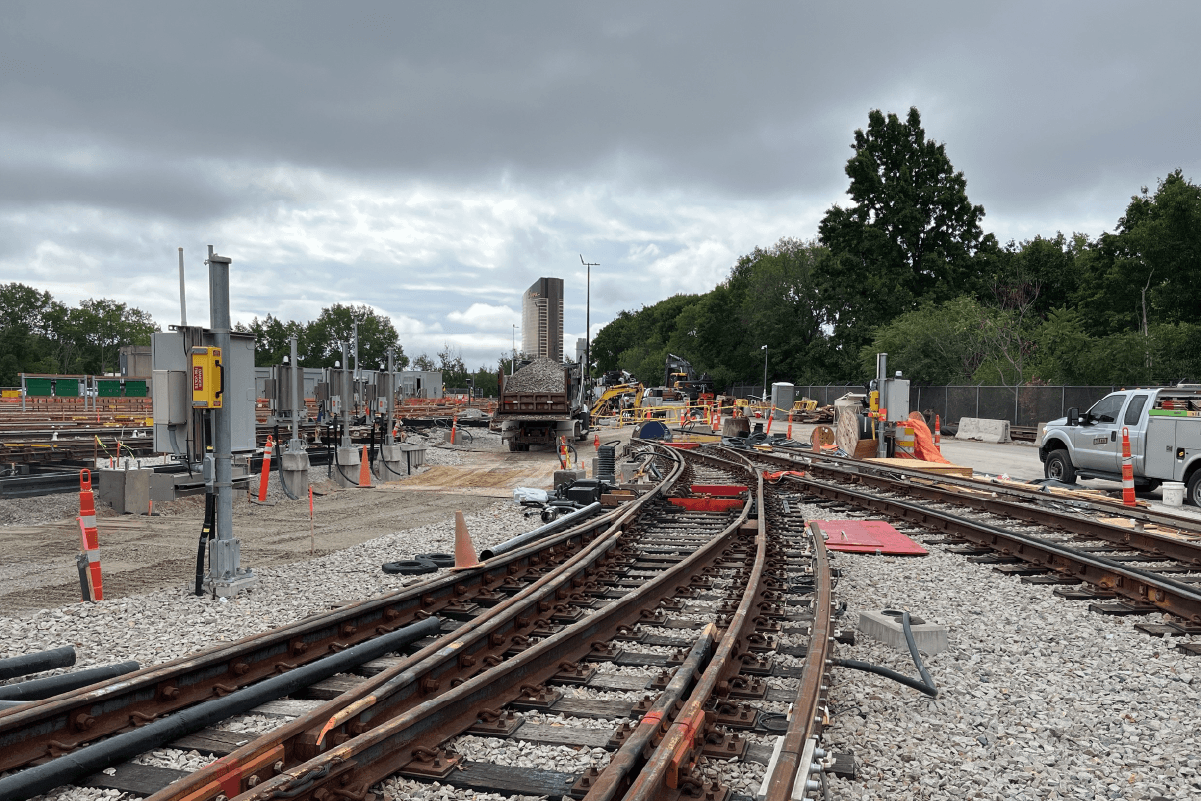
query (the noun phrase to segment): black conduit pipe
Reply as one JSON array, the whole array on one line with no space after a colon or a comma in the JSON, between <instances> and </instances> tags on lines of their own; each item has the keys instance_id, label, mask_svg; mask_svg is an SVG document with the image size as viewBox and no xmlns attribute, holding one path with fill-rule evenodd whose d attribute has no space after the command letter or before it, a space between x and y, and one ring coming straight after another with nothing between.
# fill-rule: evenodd
<instances>
[{"instance_id":1,"label":"black conduit pipe","mask_svg":"<svg viewBox=\"0 0 1201 801\"><path fill-rule=\"evenodd\" d=\"M210 700L149 723L137 729L114 736L42 764L30 767L0 779L0 799L24 801L173 741L231 716L247 712L255 707L394 651L425 637L438 634L442 620L436 616L419 622L237 691L223 698Z\"/></svg>"},{"instance_id":2,"label":"black conduit pipe","mask_svg":"<svg viewBox=\"0 0 1201 801\"><path fill-rule=\"evenodd\" d=\"M73 666L76 661L76 654L74 648L70 646L66 646L55 649L8 658L0 660L0 681L52 669Z\"/></svg>"},{"instance_id":3,"label":"black conduit pipe","mask_svg":"<svg viewBox=\"0 0 1201 801\"><path fill-rule=\"evenodd\" d=\"M207 542L213 538L213 532L215 517L215 503L216 495L211 491L206 493L206 505L198 546L196 562L194 595L199 596L204 596L203 586L204 562Z\"/></svg>"},{"instance_id":4,"label":"black conduit pipe","mask_svg":"<svg viewBox=\"0 0 1201 801\"><path fill-rule=\"evenodd\" d=\"M25 701L44 700L53 696L136 671L140 666L135 660L77 671L0 687L0 700Z\"/></svg>"},{"instance_id":5,"label":"black conduit pipe","mask_svg":"<svg viewBox=\"0 0 1201 801\"><path fill-rule=\"evenodd\" d=\"M834 664L838 666L861 670L882 676L917 690L933 698L938 698L939 692L921 659L911 629L910 616L907 611L903 613L902 623L907 643L912 657L921 677L921 680L914 679L887 668L856 660L835 659Z\"/></svg>"}]
</instances>

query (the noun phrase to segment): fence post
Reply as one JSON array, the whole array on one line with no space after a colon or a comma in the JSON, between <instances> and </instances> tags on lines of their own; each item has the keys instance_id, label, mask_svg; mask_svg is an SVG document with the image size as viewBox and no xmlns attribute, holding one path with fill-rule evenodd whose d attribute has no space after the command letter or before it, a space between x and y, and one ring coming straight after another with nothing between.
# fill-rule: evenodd
<instances>
[{"instance_id":1,"label":"fence post","mask_svg":"<svg viewBox=\"0 0 1201 801\"><path fill-rule=\"evenodd\" d=\"M1018 425L1018 420L1019 402L1018 400L1020 391L1020 387L1015 387L1015 399L1014 418L1013 425L1016 426Z\"/></svg>"},{"instance_id":2,"label":"fence post","mask_svg":"<svg viewBox=\"0 0 1201 801\"><path fill-rule=\"evenodd\" d=\"M1061 388L1061 416L1066 416L1066 385Z\"/></svg>"},{"instance_id":3,"label":"fence post","mask_svg":"<svg viewBox=\"0 0 1201 801\"><path fill-rule=\"evenodd\" d=\"M976 414L976 418L980 418L980 385L977 385Z\"/></svg>"}]
</instances>

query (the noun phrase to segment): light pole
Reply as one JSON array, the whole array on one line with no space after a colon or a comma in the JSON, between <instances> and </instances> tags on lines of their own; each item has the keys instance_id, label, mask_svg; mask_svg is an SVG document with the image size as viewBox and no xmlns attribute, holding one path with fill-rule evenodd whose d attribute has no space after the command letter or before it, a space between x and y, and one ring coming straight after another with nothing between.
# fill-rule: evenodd
<instances>
[{"instance_id":1,"label":"light pole","mask_svg":"<svg viewBox=\"0 0 1201 801\"><path fill-rule=\"evenodd\" d=\"M585 379L590 388L590 369L591 365L590 358L590 270L591 266L600 266L599 263L591 263L585 262L582 253L580 256L582 264L586 267L587 271L586 290L586 339L585 362Z\"/></svg>"},{"instance_id":2,"label":"light pole","mask_svg":"<svg viewBox=\"0 0 1201 801\"><path fill-rule=\"evenodd\" d=\"M767 379L768 355L768 346L765 345L760 348L764 351L764 381L763 400L766 401L768 396Z\"/></svg>"}]
</instances>

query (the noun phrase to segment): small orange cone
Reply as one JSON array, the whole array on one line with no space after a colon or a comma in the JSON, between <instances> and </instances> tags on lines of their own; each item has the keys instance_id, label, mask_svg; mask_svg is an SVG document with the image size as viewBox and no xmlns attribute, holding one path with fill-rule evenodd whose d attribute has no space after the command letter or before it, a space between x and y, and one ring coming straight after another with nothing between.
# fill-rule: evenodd
<instances>
[{"instance_id":1,"label":"small orange cone","mask_svg":"<svg viewBox=\"0 0 1201 801\"><path fill-rule=\"evenodd\" d=\"M371 480L371 474L370 465L368 457L367 447L365 444L362 449L359 479L358 483L359 487L368 488L372 487Z\"/></svg>"},{"instance_id":2,"label":"small orange cone","mask_svg":"<svg viewBox=\"0 0 1201 801\"><path fill-rule=\"evenodd\" d=\"M257 499L261 502L265 502L268 490L270 470L271 454L274 446L272 435L269 434L265 447L261 467L260 485Z\"/></svg>"},{"instance_id":3,"label":"small orange cone","mask_svg":"<svg viewBox=\"0 0 1201 801\"><path fill-rule=\"evenodd\" d=\"M600 444L599 441L599 435L595 433L594 438L594 449L599 449Z\"/></svg>"},{"instance_id":4,"label":"small orange cone","mask_svg":"<svg viewBox=\"0 0 1201 801\"><path fill-rule=\"evenodd\" d=\"M480 565L476 551L465 523L462 511L455 511L455 544L454 548L455 558L455 566L451 569L455 571L470 569Z\"/></svg>"}]
</instances>

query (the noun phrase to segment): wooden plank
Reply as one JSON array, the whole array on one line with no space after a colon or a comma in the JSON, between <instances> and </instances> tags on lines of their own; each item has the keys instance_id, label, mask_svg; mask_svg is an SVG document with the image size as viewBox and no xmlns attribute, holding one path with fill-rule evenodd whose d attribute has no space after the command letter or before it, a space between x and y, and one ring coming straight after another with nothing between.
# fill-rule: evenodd
<instances>
[{"instance_id":1,"label":"wooden plank","mask_svg":"<svg viewBox=\"0 0 1201 801\"><path fill-rule=\"evenodd\" d=\"M572 786L578 778L578 774L564 773L526 768L493 765L489 763L466 761L448 777L440 782L459 788L504 795L544 796L557 798L568 795Z\"/></svg>"},{"instance_id":2,"label":"wooden plank","mask_svg":"<svg viewBox=\"0 0 1201 801\"><path fill-rule=\"evenodd\" d=\"M251 710L252 714L276 717L295 718L306 714L322 704L320 701L308 700L280 699L265 703Z\"/></svg>"},{"instance_id":3,"label":"wooden plank","mask_svg":"<svg viewBox=\"0 0 1201 801\"><path fill-rule=\"evenodd\" d=\"M913 470L917 470L927 473L942 475L951 475L971 478L973 474L972 467L924 461L916 459L893 457L874 457L864 460L869 462L887 467L892 467Z\"/></svg>"},{"instance_id":4,"label":"wooden plank","mask_svg":"<svg viewBox=\"0 0 1201 801\"><path fill-rule=\"evenodd\" d=\"M340 674L328 678L297 691L293 697L303 699L331 700L338 697L344 693L352 690L365 681L365 677L345 674Z\"/></svg>"},{"instance_id":5,"label":"wooden plank","mask_svg":"<svg viewBox=\"0 0 1201 801\"><path fill-rule=\"evenodd\" d=\"M526 722L522 724L508 739L544 745L564 745L576 747L604 748L613 734L613 729L571 727L551 724L535 724Z\"/></svg>"},{"instance_id":6,"label":"wooden plank","mask_svg":"<svg viewBox=\"0 0 1201 801\"><path fill-rule=\"evenodd\" d=\"M561 714L568 716L596 719L610 719L631 717L634 704L628 701L576 699L563 698L553 703L548 711L552 714Z\"/></svg>"},{"instance_id":7,"label":"wooden plank","mask_svg":"<svg viewBox=\"0 0 1201 801\"><path fill-rule=\"evenodd\" d=\"M207 728L194 733L186 735L170 743L168 747L220 757L225 756L254 739L257 735L244 732L233 732Z\"/></svg>"},{"instance_id":8,"label":"wooden plank","mask_svg":"<svg viewBox=\"0 0 1201 801\"><path fill-rule=\"evenodd\" d=\"M102 772L93 774L79 782L79 786L116 790L140 796L150 796L166 787L183 776L189 775L189 771L142 765L126 762L117 766L112 776Z\"/></svg>"}]
</instances>

